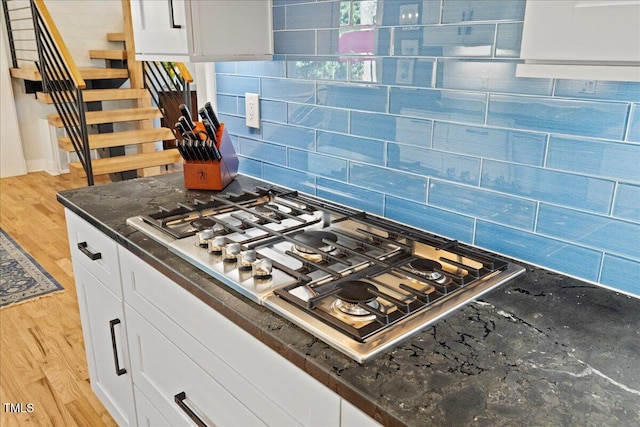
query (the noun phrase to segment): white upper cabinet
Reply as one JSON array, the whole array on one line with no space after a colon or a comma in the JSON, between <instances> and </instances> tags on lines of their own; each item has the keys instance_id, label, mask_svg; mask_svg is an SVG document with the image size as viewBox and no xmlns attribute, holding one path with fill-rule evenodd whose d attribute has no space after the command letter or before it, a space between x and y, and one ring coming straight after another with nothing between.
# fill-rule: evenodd
<instances>
[{"instance_id":1,"label":"white upper cabinet","mask_svg":"<svg viewBox=\"0 0 640 427\"><path fill-rule=\"evenodd\" d=\"M640 0L527 0L521 50L521 57L526 63L518 65L517 75L525 77L565 78L576 79L597 80L640 81Z\"/></svg>"},{"instance_id":2,"label":"white upper cabinet","mask_svg":"<svg viewBox=\"0 0 640 427\"><path fill-rule=\"evenodd\" d=\"M214 1L200 0L130 0L136 55L136 59L187 62L203 62L257 60L271 60L273 55L272 0L218 0Z\"/></svg>"}]
</instances>

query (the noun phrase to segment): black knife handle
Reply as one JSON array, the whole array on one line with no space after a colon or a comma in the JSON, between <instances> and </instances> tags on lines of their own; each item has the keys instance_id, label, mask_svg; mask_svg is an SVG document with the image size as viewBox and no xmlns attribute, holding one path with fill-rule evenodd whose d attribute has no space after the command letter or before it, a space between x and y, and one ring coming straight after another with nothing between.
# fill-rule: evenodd
<instances>
[{"instance_id":1,"label":"black knife handle","mask_svg":"<svg viewBox=\"0 0 640 427\"><path fill-rule=\"evenodd\" d=\"M186 118L183 116L182 115L179 119L179 122L184 128L187 132L186 133L192 132L195 127L195 126L192 121L190 121Z\"/></svg>"},{"instance_id":2,"label":"black knife handle","mask_svg":"<svg viewBox=\"0 0 640 427\"><path fill-rule=\"evenodd\" d=\"M207 119L203 119L202 122L207 134L208 138L216 143L217 143L217 140L215 132L209 120Z\"/></svg>"},{"instance_id":3,"label":"black knife handle","mask_svg":"<svg viewBox=\"0 0 640 427\"><path fill-rule=\"evenodd\" d=\"M180 104L179 107L181 114L189 123L193 124L193 121L192 116L186 104Z\"/></svg>"},{"instance_id":4,"label":"black knife handle","mask_svg":"<svg viewBox=\"0 0 640 427\"><path fill-rule=\"evenodd\" d=\"M207 102L203 105L205 109L208 114L212 124L216 130L220 127L220 123L213 109L211 102Z\"/></svg>"}]
</instances>

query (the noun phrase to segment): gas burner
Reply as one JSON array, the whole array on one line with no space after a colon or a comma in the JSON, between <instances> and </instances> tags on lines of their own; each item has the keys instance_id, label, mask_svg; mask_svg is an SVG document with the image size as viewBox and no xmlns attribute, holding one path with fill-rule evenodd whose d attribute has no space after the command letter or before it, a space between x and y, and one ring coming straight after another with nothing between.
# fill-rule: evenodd
<instances>
[{"instance_id":1,"label":"gas burner","mask_svg":"<svg viewBox=\"0 0 640 427\"><path fill-rule=\"evenodd\" d=\"M197 231L201 231L212 228L216 225L216 222L209 218L199 218L190 222L191 226Z\"/></svg>"},{"instance_id":2,"label":"gas burner","mask_svg":"<svg viewBox=\"0 0 640 427\"><path fill-rule=\"evenodd\" d=\"M438 262L433 260L427 259L418 259L411 261L408 265L412 272L431 281L441 284L447 283L450 279L441 272L443 266Z\"/></svg>"},{"instance_id":3,"label":"gas burner","mask_svg":"<svg viewBox=\"0 0 640 427\"><path fill-rule=\"evenodd\" d=\"M340 290L336 295L337 298L332 305L333 308L345 314L356 316L372 316L371 312L357 304L363 303L374 309L380 309L380 304L376 300L376 296L369 291L378 289L375 286L369 283L361 281L345 281L338 285Z\"/></svg>"},{"instance_id":4,"label":"gas burner","mask_svg":"<svg viewBox=\"0 0 640 427\"><path fill-rule=\"evenodd\" d=\"M258 206L253 209L255 213L260 215L263 217L271 218L273 219L279 217L278 212L281 208L275 204L267 204ZM256 215L251 214L249 219L254 222L258 222L264 219Z\"/></svg>"},{"instance_id":5,"label":"gas burner","mask_svg":"<svg viewBox=\"0 0 640 427\"><path fill-rule=\"evenodd\" d=\"M330 244L323 242L323 240L327 240L331 242L337 242L338 238L334 233L324 231L310 230L298 234L293 238L306 246L294 244L292 248L293 252L313 262L318 262L322 260L322 253L332 253L336 251L336 247ZM307 247L307 246L315 248L315 251Z\"/></svg>"}]
</instances>

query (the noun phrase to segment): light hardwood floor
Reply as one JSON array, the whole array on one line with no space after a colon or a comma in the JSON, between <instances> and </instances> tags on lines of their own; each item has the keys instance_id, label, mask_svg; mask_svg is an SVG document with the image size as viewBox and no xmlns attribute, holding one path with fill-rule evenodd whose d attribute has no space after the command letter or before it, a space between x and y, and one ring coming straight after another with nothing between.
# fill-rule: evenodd
<instances>
[{"instance_id":1,"label":"light hardwood floor","mask_svg":"<svg viewBox=\"0 0 640 427\"><path fill-rule=\"evenodd\" d=\"M86 180L65 175L56 177L40 172L18 177L0 179L0 227L27 251L64 287L64 291L0 310L0 427L23 426L92 426L116 426L115 422L90 389L89 378L85 354L63 209L56 199L56 191L86 186ZM32 403L34 412L10 413L5 410L4 403ZM96 179L98 184L108 182L106 178Z\"/></svg>"}]
</instances>

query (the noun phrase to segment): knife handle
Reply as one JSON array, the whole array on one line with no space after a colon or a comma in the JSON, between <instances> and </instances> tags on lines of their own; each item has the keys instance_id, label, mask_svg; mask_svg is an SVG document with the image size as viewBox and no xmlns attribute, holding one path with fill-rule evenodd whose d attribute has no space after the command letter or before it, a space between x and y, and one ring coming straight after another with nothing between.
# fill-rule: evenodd
<instances>
[{"instance_id":1,"label":"knife handle","mask_svg":"<svg viewBox=\"0 0 640 427\"><path fill-rule=\"evenodd\" d=\"M189 123L193 123L192 115L191 114L186 104L180 104L179 107L181 114Z\"/></svg>"},{"instance_id":2,"label":"knife handle","mask_svg":"<svg viewBox=\"0 0 640 427\"><path fill-rule=\"evenodd\" d=\"M209 116L209 118L211 121L211 123L216 130L220 127L220 123L213 109L211 102L205 102L204 107Z\"/></svg>"},{"instance_id":3,"label":"knife handle","mask_svg":"<svg viewBox=\"0 0 640 427\"><path fill-rule=\"evenodd\" d=\"M217 139L215 131L210 122L208 119L203 119L202 123L209 138L211 140L217 145Z\"/></svg>"}]
</instances>

